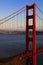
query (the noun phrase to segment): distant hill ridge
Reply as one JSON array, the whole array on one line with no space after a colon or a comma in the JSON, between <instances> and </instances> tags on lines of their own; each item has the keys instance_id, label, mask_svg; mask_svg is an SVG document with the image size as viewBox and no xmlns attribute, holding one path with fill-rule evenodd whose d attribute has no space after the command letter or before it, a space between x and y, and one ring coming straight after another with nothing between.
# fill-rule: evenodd
<instances>
[{"instance_id":1,"label":"distant hill ridge","mask_svg":"<svg viewBox=\"0 0 43 65\"><path fill-rule=\"evenodd\" d=\"M26 34L26 32L24 31L12 31L4 30L0 30L0 34ZM43 31L36 31L36 34L43 34ZM31 33L31 32L30 31L30 33Z\"/></svg>"}]
</instances>

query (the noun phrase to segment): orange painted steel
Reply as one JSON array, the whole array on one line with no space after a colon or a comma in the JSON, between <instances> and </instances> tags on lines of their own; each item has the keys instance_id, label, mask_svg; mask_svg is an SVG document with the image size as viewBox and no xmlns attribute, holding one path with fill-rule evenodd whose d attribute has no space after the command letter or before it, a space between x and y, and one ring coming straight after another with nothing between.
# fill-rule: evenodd
<instances>
[{"instance_id":1,"label":"orange painted steel","mask_svg":"<svg viewBox=\"0 0 43 65\"><path fill-rule=\"evenodd\" d=\"M36 65L36 53L35 55L36 51L36 5L34 3L33 8L34 6L33 11L33 46L32 44L33 48L33 65Z\"/></svg>"},{"instance_id":2,"label":"orange painted steel","mask_svg":"<svg viewBox=\"0 0 43 65\"><path fill-rule=\"evenodd\" d=\"M30 57L33 57L32 52L28 52L28 53L23 54L25 55L20 56L20 58L18 59L22 60L26 59ZM38 55L42 53L43 53L43 49L37 49L35 54Z\"/></svg>"},{"instance_id":3,"label":"orange painted steel","mask_svg":"<svg viewBox=\"0 0 43 65\"><path fill-rule=\"evenodd\" d=\"M42 53L43 53L43 48L41 49L36 49L36 4L31 5L33 6L26 6L26 53L19 58L21 60L27 59L26 60L26 65L30 65L30 63L29 59L32 58L32 65L37 65L36 60L36 55L38 55ZM30 34L29 29L32 29L33 33L32 32L33 36L32 38L30 37L29 36L29 32ZM29 47L29 42L32 42L32 50L30 52ZM29 25L29 19L33 18L31 19L33 19L33 25ZM29 15L29 12L27 12L31 9L33 9L33 15Z\"/></svg>"},{"instance_id":4,"label":"orange painted steel","mask_svg":"<svg viewBox=\"0 0 43 65\"><path fill-rule=\"evenodd\" d=\"M29 43L32 42L32 55L33 65L36 65L36 53L35 55L36 51L36 5L34 4L31 6L26 6L26 52L29 51ZM30 31L28 30L32 29L33 37L32 38L30 37L29 36ZM29 12L27 12L31 9L33 9L33 15L29 15ZM29 25L29 19L33 19L32 23L33 21L33 25ZM28 58L26 61L26 65L29 65L30 63ZM27 55L28 55L28 54L27 53Z\"/></svg>"}]
</instances>

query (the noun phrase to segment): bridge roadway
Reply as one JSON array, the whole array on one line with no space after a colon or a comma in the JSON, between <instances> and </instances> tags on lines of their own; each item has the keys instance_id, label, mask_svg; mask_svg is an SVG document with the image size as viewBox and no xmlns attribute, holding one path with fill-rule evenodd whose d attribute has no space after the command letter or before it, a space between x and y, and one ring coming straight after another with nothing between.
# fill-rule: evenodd
<instances>
[{"instance_id":1,"label":"bridge roadway","mask_svg":"<svg viewBox=\"0 0 43 65\"><path fill-rule=\"evenodd\" d=\"M32 50L31 52L27 52L27 54L24 50L24 52L22 52L19 54L13 56L2 58L0 58L0 62L8 62L12 60L13 59L18 56L21 61L27 59L31 57L33 57ZM43 52L43 48L41 49L37 49L37 50L35 54L37 55L38 54L42 54Z\"/></svg>"},{"instance_id":2,"label":"bridge roadway","mask_svg":"<svg viewBox=\"0 0 43 65\"><path fill-rule=\"evenodd\" d=\"M32 50L31 52L28 52L23 55L18 59L22 60L30 58L28 57L33 57L34 54L38 55L36 54L42 54L43 52L43 47L42 49L38 49L37 48L36 53L32 54Z\"/></svg>"}]
</instances>

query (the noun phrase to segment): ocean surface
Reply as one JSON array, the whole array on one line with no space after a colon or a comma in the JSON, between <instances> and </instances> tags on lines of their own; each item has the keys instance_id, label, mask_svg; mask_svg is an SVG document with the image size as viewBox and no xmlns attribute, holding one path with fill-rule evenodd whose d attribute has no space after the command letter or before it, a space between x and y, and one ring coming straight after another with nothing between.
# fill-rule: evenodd
<instances>
[{"instance_id":1,"label":"ocean surface","mask_svg":"<svg viewBox=\"0 0 43 65\"><path fill-rule=\"evenodd\" d=\"M0 34L0 58L3 58L8 56L12 56L16 54L18 54L24 51L25 51L26 44L25 46L26 42L26 38L25 34ZM37 40L36 44L37 48L42 48L43 46L43 35L41 33L40 35L36 35L36 42ZM39 54L38 56L37 54L37 65L43 65L43 54ZM30 49L32 47L31 43L30 45Z\"/></svg>"}]
</instances>

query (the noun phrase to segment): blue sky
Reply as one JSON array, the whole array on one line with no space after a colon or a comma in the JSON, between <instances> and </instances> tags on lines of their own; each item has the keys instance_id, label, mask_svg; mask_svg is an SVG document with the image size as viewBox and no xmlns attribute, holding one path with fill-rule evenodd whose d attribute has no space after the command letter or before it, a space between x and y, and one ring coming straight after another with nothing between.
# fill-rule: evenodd
<instances>
[{"instance_id":1,"label":"blue sky","mask_svg":"<svg viewBox=\"0 0 43 65\"><path fill-rule=\"evenodd\" d=\"M27 5L32 5L33 3L37 3L36 4L43 12L43 0L0 0L0 20L11 14L16 11ZM0 28L7 28L5 26L7 25L2 25ZM40 15L40 13L38 11L37 13ZM11 25L7 26L9 29L10 26ZM42 23L41 25L43 26ZM42 15L42 17L43 17L43 16ZM10 24L10 23L9 22L9 24ZM38 24L39 24L39 23L38 22ZM38 27L39 29L39 26ZM14 28L14 27L13 26L13 28ZM41 27L40 26L40 28L41 28ZM43 28L43 27L42 26L42 28Z\"/></svg>"},{"instance_id":2,"label":"blue sky","mask_svg":"<svg viewBox=\"0 0 43 65\"><path fill-rule=\"evenodd\" d=\"M32 3L36 3L39 8L41 8L42 12L43 10L43 0L0 0L0 19L4 18L5 17L14 12L18 10L24 6L28 4L29 5L34 4Z\"/></svg>"}]
</instances>

